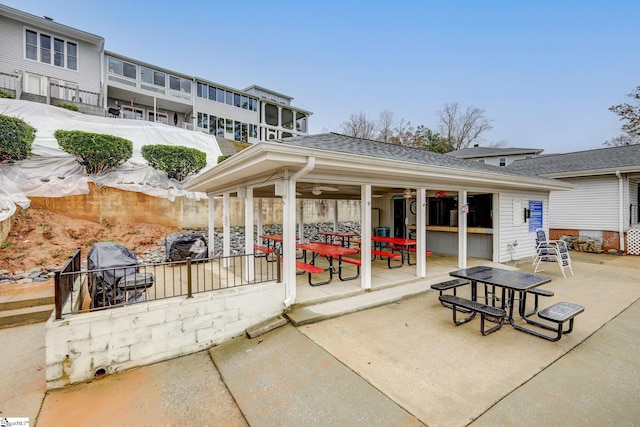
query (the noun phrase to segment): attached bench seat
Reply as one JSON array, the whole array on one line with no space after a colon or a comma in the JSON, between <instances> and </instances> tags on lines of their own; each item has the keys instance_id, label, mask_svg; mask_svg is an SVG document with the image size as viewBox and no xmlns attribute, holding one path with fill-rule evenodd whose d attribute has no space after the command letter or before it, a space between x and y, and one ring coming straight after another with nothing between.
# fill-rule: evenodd
<instances>
[{"instance_id":1,"label":"attached bench seat","mask_svg":"<svg viewBox=\"0 0 640 427\"><path fill-rule=\"evenodd\" d=\"M400 253L396 253L379 250L371 250L371 255L373 256L373 260L375 260L376 255L377 256L381 258L387 258L388 267L391 268L398 268L402 266L402 256ZM396 265L392 265L391 262L392 259L400 259L401 263Z\"/></svg>"},{"instance_id":2,"label":"attached bench seat","mask_svg":"<svg viewBox=\"0 0 640 427\"><path fill-rule=\"evenodd\" d=\"M557 341L561 338L562 334L568 334L572 332L573 328L574 317L583 312L585 307L569 302L559 302L538 312L538 317L557 324L557 336L553 338L546 338L552 341ZM563 330L563 324L569 320L569 326L567 330Z\"/></svg>"},{"instance_id":3,"label":"attached bench seat","mask_svg":"<svg viewBox=\"0 0 640 427\"><path fill-rule=\"evenodd\" d=\"M440 295L439 299L441 303L450 305L453 309L453 321L456 326L468 322L474 318L478 312L481 314L481 318L480 331L483 335L487 335L501 328L504 323L506 312L504 309L487 305L452 295ZM457 314L459 307L467 310L472 314L459 321L457 319ZM495 321L497 325L485 330L484 324L486 320Z\"/></svg>"},{"instance_id":4,"label":"attached bench seat","mask_svg":"<svg viewBox=\"0 0 640 427\"><path fill-rule=\"evenodd\" d=\"M534 296L534 306L532 310L528 312L524 313L524 311L527 308L524 306L522 306L520 312L524 314L524 317L528 317L534 314L538 311L538 301L540 296L546 297L550 297L554 296L554 292L546 289L538 288L533 288L526 293ZM522 303L526 303L526 300L520 302Z\"/></svg>"},{"instance_id":5,"label":"attached bench seat","mask_svg":"<svg viewBox=\"0 0 640 427\"><path fill-rule=\"evenodd\" d=\"M254 245L254 252L255 250L257 256L264 257L265 257L266 261L269 262L274 262L275 258L269 256L269 254L271 254L276 253L274 249L268 247L255 244Z\"/></svg>"},{"instance_id":6,"label":"attached bench seat","mask_svg":"<svg viewBox=\"0 0 640 427\"><path fill-rule=\"evenodd\" d=\"M459 278L455 279L449 280L431 285L431 289L439 291L439 295L442 296L444 291L452 289L453 291L453 295L456 296L456 291L458 287L463 286L470 284L469 280ZM452 309L453 307L449 304L440 301L444 307ZM459 311L465 311L465 309Z\"/></svg>"},{"instance_id":7,"label":"attached bench seat","mask_svg":"<svg viewBox=\"0 0 640 427\"><path fill-rule=\"evenodd\" d=\"M353 280L359 277L360 272L361 260L344 256L342 256L341 259L342 262L345 263L356 265L357 269L356 275L349 277L343 277L342 273L342 269L340 265L339 272L339 277L341 281Z\"/></svg>"}]
</instances>

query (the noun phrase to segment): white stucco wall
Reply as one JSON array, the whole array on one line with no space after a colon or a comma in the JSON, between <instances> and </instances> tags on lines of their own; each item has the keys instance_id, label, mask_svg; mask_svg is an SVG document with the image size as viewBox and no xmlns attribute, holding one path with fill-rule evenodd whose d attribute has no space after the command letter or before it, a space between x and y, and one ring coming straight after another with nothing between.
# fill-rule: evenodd
<instances>
[{"instance_id":1,"label":"white stucco wall","mask_svg":"<svg viewBox=\"0 0 640 427\"><path fill-rule=\"evenodd\" d=\"M283 309L284 288L282 283L269 282L260 284L196 294L192 298L178 297L137 304L84 314L69 315L60 320L50 319L46 326L46 382L49 390L92 379L98 369L103 369L109 374L200 351L242 334L249 327L281 313Z\"/></svg>"}]
</instances>

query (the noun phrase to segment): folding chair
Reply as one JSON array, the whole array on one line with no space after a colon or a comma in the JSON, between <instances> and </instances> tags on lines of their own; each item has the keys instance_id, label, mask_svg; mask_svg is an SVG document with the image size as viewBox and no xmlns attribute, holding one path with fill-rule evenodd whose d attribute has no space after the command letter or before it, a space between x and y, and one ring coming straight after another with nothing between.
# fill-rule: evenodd
<instances>
[{"instance_id":1,"label":"folding chair","mask_svg":"<svg viewBox=\"0 0 640 427\"><path fill-rule=\"evenodd\" d=\"M536 255L534 261L535 268L534 273L544 270L540 267L542 262L556 262L560 268L564 278L566 278L565 270L567 267L570 271L572 276L574 275L568 249L566 243L562 240L555 240L551 241L547 240L543 229L536 230L537 235L536 239L537 243L536 250Z\"/></svg>"}]
</instances>

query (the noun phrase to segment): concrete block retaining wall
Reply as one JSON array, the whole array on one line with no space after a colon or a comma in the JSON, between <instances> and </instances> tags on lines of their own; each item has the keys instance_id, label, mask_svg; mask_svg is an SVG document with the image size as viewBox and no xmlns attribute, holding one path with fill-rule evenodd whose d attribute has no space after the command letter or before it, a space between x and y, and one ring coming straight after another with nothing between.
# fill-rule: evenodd
<instances>
[{"instance_id":1,"label":"concrete block retaining wall","mask_svg":"<svg viewBox=\"0 0 640 427\"><path fill-rule=\"evenodd\" d=\"M50 319L46 326L46 380L48 389L54 389L132 368L149 364L200 351L244 333L247 328L283 312L284 287L281 283L271 282L196 294L192 298L178 297L141 303L84 314L68 315L61 320Z\"/></svg>"}]
</instances>

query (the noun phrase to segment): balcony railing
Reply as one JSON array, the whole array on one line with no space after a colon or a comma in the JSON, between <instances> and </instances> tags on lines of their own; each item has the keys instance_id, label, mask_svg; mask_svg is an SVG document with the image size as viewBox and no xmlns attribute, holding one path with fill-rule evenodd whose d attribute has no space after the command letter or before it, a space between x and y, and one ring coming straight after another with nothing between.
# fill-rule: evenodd
<instances>
[{"instance_id":1,"label":"balcony railing","mask_svg":"<svg viewBox=\"0 0 640 427\"><path fill-rule=\"evenodd\" d=\"M82 90L77 87L67 86L52 82L50 82L50 96L54 98L77 103L95 106L100 106L100 94L98 93Z\"/></svg>"}]
</instances>

